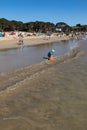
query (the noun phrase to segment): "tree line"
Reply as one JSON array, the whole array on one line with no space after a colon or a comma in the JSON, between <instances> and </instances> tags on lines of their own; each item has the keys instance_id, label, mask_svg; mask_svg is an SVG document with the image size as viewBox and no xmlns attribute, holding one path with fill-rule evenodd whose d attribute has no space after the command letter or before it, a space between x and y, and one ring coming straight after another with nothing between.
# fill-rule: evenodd
<instances>
[{"instance_id":1,"label":"tree line","mask_svg":"<svg viewBox=\"0 0 87 130\"><path fill-rule=\"evenodd\" d=\"M84 25L78 24L74 26L73 27L68 25L68 24L63 22L59 22L55 24L50 22L46 22L40 21L30 22L24 23L20 21L12 20L11 21L4 18L1 18L0 21L0 31L19 31L34 32L46 33L48 32L52 33L53 32L59 32L70 33L71 31L76 32L80 31L87 32L87 25Z\"/></svg>"}]
</instances>

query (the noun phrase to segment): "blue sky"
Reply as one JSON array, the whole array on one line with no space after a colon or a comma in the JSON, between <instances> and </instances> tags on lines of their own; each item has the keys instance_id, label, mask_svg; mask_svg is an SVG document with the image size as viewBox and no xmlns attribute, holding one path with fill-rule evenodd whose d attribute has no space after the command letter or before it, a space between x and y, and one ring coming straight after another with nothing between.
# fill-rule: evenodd
<instances>
[{"instance_id":1,"label":"blue sky","mask_svg":"<svg viewBox=\"0 0 87 130\"><path fill-rule=\"evenodd\" d=\"M0 0L0 18L5 18L9 20L15 20L24 22L37 21L51 22L55 24L58 22L64 22L72 26L73 26L79 23L83 25L83 24L87 24L87 0Z\"/></svg>"}]
</instances>

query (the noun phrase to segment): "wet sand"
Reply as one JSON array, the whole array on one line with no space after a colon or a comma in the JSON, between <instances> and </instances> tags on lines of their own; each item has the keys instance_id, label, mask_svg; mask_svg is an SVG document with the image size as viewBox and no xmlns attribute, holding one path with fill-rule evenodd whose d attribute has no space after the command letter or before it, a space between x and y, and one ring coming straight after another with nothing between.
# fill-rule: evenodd
<instances>
[{"instance_id":1,"label":"wet sand","mask_svg":"<svg viewBox=\"0 0 87 130\"><path fill-rule=\"evenodd\" d=\"M74 50L70 53L69 53L62 57L55 57L55 61L51 62L47 60L38 64L11 72L7 73L1 73L0 76L0 129L3 130L57 130L86 130L87 128L87 48L86 41L83 46L82 43L79 49L79 47L72 49Z\"/></svg>"},{"instance_id":2,"label":"wet sand","mask_svg":"<svg viewBox=\"0 0 87 130\"><path fill-rule=\"evenodd\" d=\"M44 37L37 37L25 38L23 39L24 43L24 46L29 46L41 44L45 44L55 42L61 40L67 40L70 38L66 37L62 37L60 38L56 36L52 36L52 37L49 38L51 39L44 39ZM16 38L12 38L14 39L8 39L6 40L2 39L4 40L0 39L0 50L5 50L9 49L18 48L21 46L19 45L18 44L18 39Z\"/></svg>"}]
</instances>

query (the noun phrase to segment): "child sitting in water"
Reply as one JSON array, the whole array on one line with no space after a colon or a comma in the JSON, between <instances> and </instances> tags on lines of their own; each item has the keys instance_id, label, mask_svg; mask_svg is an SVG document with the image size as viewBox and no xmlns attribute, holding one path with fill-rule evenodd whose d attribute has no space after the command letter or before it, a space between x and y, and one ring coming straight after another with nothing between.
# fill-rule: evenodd
<instances>
[{"instance_id":1,"label":"child sitting in water","mask_svg":"<svg viewBox=\"0 0 87 130\"><path fill-rule=\"evenodd\" d=\"M53 54L55 51L53 48L52 50L48 52L48 60L53 60Z\"/></svg>"}]
</instances>

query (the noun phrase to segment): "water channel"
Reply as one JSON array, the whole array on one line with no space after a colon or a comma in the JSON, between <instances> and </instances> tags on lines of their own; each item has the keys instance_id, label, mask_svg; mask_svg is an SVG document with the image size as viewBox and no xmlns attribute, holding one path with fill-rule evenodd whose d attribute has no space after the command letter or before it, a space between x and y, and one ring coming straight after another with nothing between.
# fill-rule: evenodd
<instances>
[{"instance_id":1,"label":"water channel","mask_svg":"<svg viewBox=\"0 0 87 130\"><path fill-rule=\"evenodd\" d=\"M50 43L38 45L26 47L15 49L3 51L0 51L0 72L7 72L17 69L21 68L34 64L38 63L44 60L46 60L47 54L49 50L54 49L55 51L54 56L61 56L70 51L78 42L77 40L70 40L68 41L61 41Z\"/></svg>"}]
</instances>

